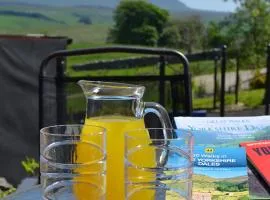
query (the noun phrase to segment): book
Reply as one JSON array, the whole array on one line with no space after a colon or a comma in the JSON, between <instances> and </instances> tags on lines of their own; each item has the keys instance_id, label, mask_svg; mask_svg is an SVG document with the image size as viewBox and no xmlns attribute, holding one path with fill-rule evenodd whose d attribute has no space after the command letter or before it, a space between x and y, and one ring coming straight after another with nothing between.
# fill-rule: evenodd
<instances>
[{"instance_id":1,"label":"book","mask_svg":"<svg viewBox=\"0 0 270 200\"><path fill-rule=\"evenodd\" d=\"M249 195L248 186L248 182L246 156L245 148L233 147L232 148L226 147L200 146L194 146L194 158L193 185L192 192L193 200L208 199L248 199Z\"/></svg>"},{"instance_id":2,"label":"book","mask_svg":"<svg viewBox=\"0 0 270 200\"><path fill-rule=\"evenodd\" d=\"M252 142L266 140L270 140L270 116L250 116L248 117L175 117L175 123L177 128L191 131L194 135L194 142L195 146L199 144L202 145L210 145L217 147L239 147L240 143L247 142ZM248 167L248 179L249 187L250 199L270 199L270 189L269 185L263 183L260 173L262 172L256 170L252 163L248 161L247 163Z\"/></svg>"},{"instance_id":3,"label":"book","mask_svg":"<svg viewBox=\"0 0 270 200\"><path fill-rule=\"evenodd\" d=\"M264 180L267 185L270 186L270 140L261 140L263 141L247 142L240 143L240 147L241 146L246 148L247 157L249 161L254 167Z\"/></svg>"}]
</instances>

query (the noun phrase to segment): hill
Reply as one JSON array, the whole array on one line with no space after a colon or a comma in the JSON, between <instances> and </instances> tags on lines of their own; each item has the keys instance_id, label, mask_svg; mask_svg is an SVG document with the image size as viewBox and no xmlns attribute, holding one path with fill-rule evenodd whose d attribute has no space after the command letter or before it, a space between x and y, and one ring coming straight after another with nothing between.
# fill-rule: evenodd
<instances>
[{"instance_id":1,"label":"hill","mask_svg":"<svg viewBox=\"0 0 270 200\"><path fill-rule=\"evenodd\" d=\"M52 0L41 1L39 0L12 0L6 1L8 0L3 1L1 2L8 3L21 3L35 5L40 5L59 6L77 6L81 5L88 6L94 6L105 7L114 8L119 4L120 0L90 0L92 1L86 0L56 0L58 1ZM172 10L184 10L191 9L181 2L177 0L165 0L167 1L161 0L150 0L148 1L156 5L165 9Z\"/></svg>"},{"instance_id":2,"label":"hill","mask_svg":"<svg viewBox=\"0 0 270 200\"><path fill-rule=\"evenodd\" d=\"M104 44L106 39L108 30L112 23L112 9L107 8L93 7L60 7L40 6L21 4L19 5L9 4L0 6L0 34L19 34L38 33L53 36L67 36L73 38L75 43L82 43L86 42L94 45L99 44ZM89 19L89 24L82 21L83 17L85 19Z\"/></svg>"},{"instance_id":3,"label":"hill","mask_svg":"<svg viewBox=\"0 0 270 200\"><path fill-rule=\"evenodd\" d=\"M113 12L115 7L119 2L121 0L76 0L62 0L56 1L48 0L44 1L34 0L0 0L0 34L14 34L37 33L41 33L53 36L55 35L68 36L73 38L75 42L90 42L94 44L104 44L109 29L113 23ZM170 10L171 14L176 18L184 18L193 15L199 15L204 22L206 23L211 20L219 20L230 13L225 13L205 11L196 10L189 8L184 4L176 0L169 0L165 2L164 0L148 0L159 6Z\"/></svg>"}]
</instances>

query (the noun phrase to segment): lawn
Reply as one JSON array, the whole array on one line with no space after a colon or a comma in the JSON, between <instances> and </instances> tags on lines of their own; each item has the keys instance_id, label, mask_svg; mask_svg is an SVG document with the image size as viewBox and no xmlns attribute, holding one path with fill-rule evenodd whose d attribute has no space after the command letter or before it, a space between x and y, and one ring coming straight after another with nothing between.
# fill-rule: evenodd
<instances>
[{"instance_id":1,"label":"lawn","mask_svg":"<svg viewBox=\"0 0 270 200\"><path fill-rule=\"evenodd\" d=\"M264 89L258 89L254 90L246 91L241 91L239 94L239 102L243 103L245 107L254 108L258 107L258 106L262 105L262 101L264 96ZM201 108L212 109L213 107L213 97L207 97L205 98L195 98L193 101L193 108L196 109ZM225 99L225 105L230 105L234 104L235 100L235 95L233 94L226 94Z\"/></svg>"}]
</instances>

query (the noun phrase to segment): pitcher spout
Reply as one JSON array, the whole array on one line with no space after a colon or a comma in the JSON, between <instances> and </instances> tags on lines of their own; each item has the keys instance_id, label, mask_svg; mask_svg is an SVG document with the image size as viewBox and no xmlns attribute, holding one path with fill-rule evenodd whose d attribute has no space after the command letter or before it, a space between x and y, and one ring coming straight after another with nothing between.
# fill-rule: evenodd
<instances>
[{"instance_id":1,"label":"pitcher spout","mask_svg":"<svg viewBox=\"0 0 270 200\"><path fill-rule=\"evenodd\" d=\"M139 86L137 85L120 83L110 82L95 81L79 80L78 83L82 89L84 94L87 98L91 97L92 98L117 99L130 98L139 99L143 96L145 88L144 86Z\"/></svg>"}]
</instances>

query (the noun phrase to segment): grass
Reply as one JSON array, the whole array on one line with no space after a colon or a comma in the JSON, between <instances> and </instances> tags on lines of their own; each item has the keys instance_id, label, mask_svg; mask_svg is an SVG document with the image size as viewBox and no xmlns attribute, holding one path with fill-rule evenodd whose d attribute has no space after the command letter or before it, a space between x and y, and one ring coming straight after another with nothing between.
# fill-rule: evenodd
<instances>
[{"instance_id":1,"label":"grass","mask_svg":"<svg viewBox=\"0 0 270 200\"><path fill-rule=\"evenodd\" d=\"M35 33L44 34L50 36L67 36L73 39L73 43L84 43L90 46L105 44L109 27L113 24L112 17L112 9L105 8L85 7L50 7L44 6L16 5L10 6L1 6L0 11L15 11L25 13L38 13L50 18L51 19L57 22L43 20L38 18L21 17L5 15L0 15L0 34L13 34L18 35L31 33ZM91 25L86 25L79 22L79 17L75 15L86 16L91 19L92 23Z\"/></svg>"},{"instance_id":2,"label":"grass","mask_svg":"<svg viewBox=\"0 0 270 200\"><path fill-rule=\"evenodd\" d=\"M262 105L262 101L264 94L264 89L256 89L258 90L244 91L240 91L239 96L239 102L243 103L245 107L251 108L255 108L261 105ZM83 112L85 109L86 102L81 90L79 89L77 85L75 89L72 85L71 90L77 91L75 95L73 95L69 96L67 104L68 108L68 112L71 113ZM213 109L213 97L209 97L205 98L194 98L193 101L193 108L194 110L199 109L206 109L210 110ZM226 106L231 105L233 105L235 101L235 96L232 94L226 94L225 99L225 104ZM158 99L155 97L148 97L146 96L152 95L152 92L149 92L145 95L148 100L149 99ZM149 87L146 91L146 92L149 91ZM154 89L150 91L157 90L158 89Z\"/></svg>"},{"instance_id":3,"label":"grass","mask_svg":"<svg viewBox=\"0 0 270 200\"><path fill-rule=\"evenodd\" d=\"M239 102L243 103L246 107L253 108L255 108L261 105L262 105L262 101L264 96L264 89L255 89L257 90L244 91L240 91L239 94ZM194 99L193 102L193 108L195 109L204 108L209 109L213 108L213 97L208 97L206 98ZM235 100L235 98L234 94L226 94L225 99L225 105L230 105L234 104Z\"/></svg>"}]
</instances>

